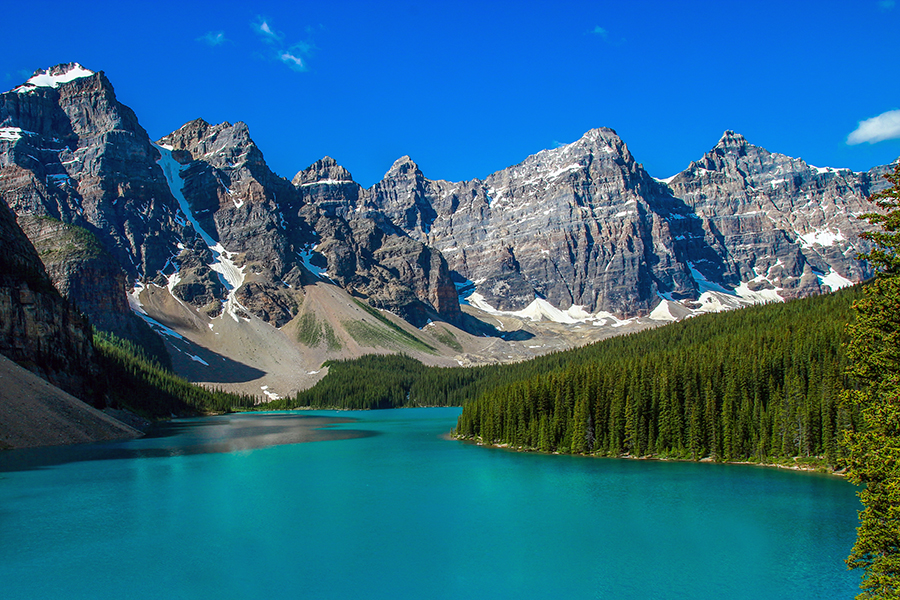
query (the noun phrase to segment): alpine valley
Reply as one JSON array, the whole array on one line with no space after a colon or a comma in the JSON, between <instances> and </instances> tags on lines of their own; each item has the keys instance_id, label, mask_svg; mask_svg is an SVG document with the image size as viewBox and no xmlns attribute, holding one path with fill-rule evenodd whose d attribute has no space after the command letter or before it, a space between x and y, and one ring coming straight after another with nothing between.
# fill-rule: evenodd
<instances>
[{"instance_id":1,"label":"alpine valley","mask_svg":"<svg viewBox=\"0 0 900 600\"><path fill-rule=\"evenodd\" d=\"M0 186L4 265L0 303L0 352L24 365L50 353L46 335L64 340L48 379L78 395L77 365L90 329L65 300L85 314L93 326L160 355L168 354L175 372L190 380L234 392L274 398L309 388L324 375L326 360L402 352L429 365L462 366L517 361L698 314L813 295L851 285L873 274L856 256L871 247L857 235L871 226L856 217L872 210L865 198L883 187L888 164L863 172L819 167L756 146L729 130L708 152L671 179L659 180L648 174L612 128L593 129L573 143L541 152L482 180L455 182L428 179L408 155L397 160L378 183L365 190L337 161L327 156L287 179L271 172L244 122L211 124L198 118L153 142L132 110L119 101L107 76L72 63L37 71L26 83L0 95Z\"/></svg>"}]
</instances>

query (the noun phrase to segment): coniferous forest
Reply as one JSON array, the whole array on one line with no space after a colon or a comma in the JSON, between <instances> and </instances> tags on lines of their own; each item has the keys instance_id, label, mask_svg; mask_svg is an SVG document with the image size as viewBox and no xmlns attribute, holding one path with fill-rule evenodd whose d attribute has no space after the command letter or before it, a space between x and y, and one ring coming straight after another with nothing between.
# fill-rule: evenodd
<instances>
[{"instance_id":1,"label":"coniferous forest","mask_svg":"<svg viewBox=\"0 0 900 600\"><path fill-rule=\"evenodd\" d=\"M116 408L125 408L150 419L165 418L175 415L196 415L214 412L228 412L237 408L249 409L254 407L258 399L252 396L228 393L220 390L211 390L177 376L135 344L105 332L94 331L94 343L103 376L98 384L103 386L105 403Z\"/></svg>"},{"instance_id":2,"label":"coniferous forest","mask_svg":"<svg viewBox=\"0 0 900 600\"><path fill-rule=\"evenodd\" d=\"M736 312L702 316L654 330L601 342L586 350L592 358L561 369L536 374L515 383L495 388L465 406L458 425L457 435L490 444L565 453L594 453L607 456L665 456L692 459L767 461L791 457L823 457L830 466L840 464L846 456L840 432L854 429L859 418L855 407L840 400L843 384L845 328L850 318L850 303L857 293L856 289L809 299L744 309Z\"/></svg>"},{"instance_id":3,"label":"coniferous forest","mask_svg":"<svg viewBox=\"0 0 900 600\"><path fill-rule=\"evenodd\" d=\"M875 247L864 257L876 268L876 277L865 289L864 295L853 306L856 319L849 329L848 357L849 365L847 372L854 383L843 392L844 401L855 405L860 413L861 428L847 435L849 450L849 480L864 487L858 495L865 508L861 512L856 541L847 562L848 566L864 571L859 600L886 600L900 597L900 328L900 161L884 177L893 185L869 198L882 211L861 216L880 227L880 231L865 232L860 236L873 242Z\"/></svg>"},{"instance_id":4,"label":"coniferous forest","mask_svg":"<svg viewBox=\"0 0 900 600\"><path fill-rule=\"evenodd\" d=\"M404 406L464 405L456 435L485 443L551 452L597 454L607 456L665 456L692 459L767 461L790 457L819 457L832 466L842 465L846 454L840 432L855 429L859 416L854 404L840 400L844 384L846 325L851 319L851 303L860 293L858 287L827 295L693 318L685 321L516 364L463 369L427 367L405 356L371 356L330 364L330 372L315 388L265 406L270 409L304 406L343 408L386 408Z\"/></svg>"}]
</instances>

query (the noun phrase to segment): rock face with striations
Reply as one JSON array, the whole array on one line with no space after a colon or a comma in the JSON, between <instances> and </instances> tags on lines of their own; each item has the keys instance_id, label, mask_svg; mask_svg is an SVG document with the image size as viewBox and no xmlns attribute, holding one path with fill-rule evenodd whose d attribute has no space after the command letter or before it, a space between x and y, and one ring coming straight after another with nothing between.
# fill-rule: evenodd
<instances>
[{"instance_id":1,"label":"rock face with striations","mask_svg":"<svg viewBox=\"0 0 900 600\"><path fill-rule=\"evenodd\" d=\"M93 73L74 63L38 72L26 84L0 95L0 165L3 169L2 190L8 205L18 214L47 216L84 227L96 235L131 277L163 268L168 256L159 249L176 244L180 228L176 222L177 208L158 163L159 155L132 111L117 100L112 86L103 73Z\"/></svg>"},{"instance_id":2,"label":"rock face with striations","mask_svg":"<svg viewBox=\"0 0 900 600\"><path fill-rule=\"evenodd\" d=\"M408 156L397 161L382 181L368 190L361 204L379 212L410 235L441 250L460 280L469 279L484 301L498 310L518 310L540 297L563 310L576 305L591 313L602 311L628 316L646 314L662 299L695 308L704 291L715 290L751 301L802 296L858 282L870 274L865 265L854 258L869 247L856 235L868 226L855 217L871 209L864 199L881 186L882 166L865 173L811 167L803 162L750 145L744 138L729 131L714 149L666 184L649 176L612 129L594 129L572 144L535 154L519 164L479 180L455 183L428 180Z\"/></svg>"},{"instance_id":3,"label":"rock face with striations","mask_svg":"<svg viewBox=\"0 0 900 600\"><path fill-rule=\"evenodd\" d=\"M625 315L645 313L658 301L658 292L686 297L694 293L694 282L675 239L688 210L638 165L616 133L609 129L596 129L573 144L533 155L522 163L479 180L457 183L426 180L414 162L405 157L395 164L382 181L373 187L368 201L401 228L441 250L453 271L474 282L478 293L494 308L517 311L539 297L564 310L578 304L590 312L605 311Z\"/></svg>"},{"instance_id":4,"label":"rock face with striations","mask_svg":"<svg viewBox=\"0 0 900 600\"><path fill-rule=\"evenodd\" d=\"M234 297L244 308L279 327L296 315L298 299L295 291L319 270L314 263L327 271L327 278L368 300L373 305L393 311L416 325L424 324L435 312L452 323L460 318L458 301L446 262L436 252L391 226L386 230L370 218L355 212L361 191L347 171L327 157L298 174L292 183L271 173L243 123L210 125L199 118L158 141L181 165L182 193L199 227L228 252L234 253L247 278ZM187 244L175 261L180 263L179 281L172 290L184 300L198 305L217 295L214 282L199 271L206 262L196 259L197 245ZM186 296L185 282L190 281L194 286ZM185 265L199 265L191 272L185 272ZM204 280L208 285L197 287Z\"/></svg>"},{"instance_id":5,"label":"rock face with striations","mask_svg":"<svg viewBox=\"0 0 900 600\"><path fill-rule=\"evenodd\" d=\"M458 318L458 304L445 264L442 274L440 256L395 229L387 233L372 224L359 223L350 228L343 215L331 214L327 206L308 205L302 181L296 186L270 171L244 123L211 125L201 120L192 121L154 145L129 108L119 103L106 76L72 63L37 72L24 84L0 96L0 195L42 250L56 284L102 328L142 343L140 329L126 305L126 291L138 280L168 287L175 297L211 317L222 313L227 305L280 327L296 315L304 284L313 276L304 271L300 253L337 231L341 237L335 251L352 253L353 273L341 272L340 281L375 304L422 322L437 310L451 320ZM71 252L74 237L82 241L94 236L100 247L82 246L80 252ZM325 179L350 178L334 165L334 173L322 166ZM321 260L344 265L347 256L323 256ZM69 248L64 261L54 261L64 246ZM380 264L402 254L402 264ZM436 281L446 283L448 288L435 293ZM359 229L362 244L351 233ZM443 301L432 307L430 298Z\"/></svg>"},{"instance_id":6,"label":"rock face with striations","mask_svg":"<svg viewBox=\"0 0 900 600\"><path fill-rule=\"evenodd\" d=\"M0 203L0 317L0 353L41 376L58 387L82 399L97 403L91 379L96 373L91 327L87 319L59 294L50 281L34 248L17 224L14 216L5 204Z\"/></svg>"},{"instance_id":7,"label":"rock face with striations","mask_svg":"<svg viewBox=\"0 0 900 600\"><path fill-rule=\"evenodd\" d=\"M157 162L159 155L131 110L117 101L113 88L102 72L96 74L74 63L36 72L28 82L0 96L0 196L15 213L29 236L48 258L47 265L55 284L100 327L143 344L153 335L132 314L126 303L126 282L163 268L180 236L176 204Z\"/></svg>"},{"instance_id":8,"label":"rock face with striations","mask_svg":"<svg viewBox=\"0 0 900 600\"><path fill-rule=\"evenodd\" d=\"M780 290L781 297L789 298L821 292L822 275L835 275L857 282L873 274L866 264L857 260L856 255L870 248L858 235L869 226L856 217L874 209L865 198L885 185L881 176L887 167L877 167L865 173L855 173L847 169L817 168L802 161L749 144L742 135L727 130L717 145L701 159L692 163L668 183L674 195L682 199L701 222L704 237L716 253L716 260L696 264L705 277L733 285L748 282Z\"/></svg>"},{"instance_id":9,"label":"rock face with striations","mask_svg":"<svg viewBox=\"0 0 900 600\"><path fill-rule=\"evenodd\" d=\"M350 173L328 156L297 174L293 180L307 208L297 215L313 226L317 235L315 252L327 257L327 274L343 287L368 298L373 305L393 311L415 325L422 326L433 316L430 312L435 311L448 322L460 325L462 316L456 291L447 262L440 252L396 227L379 212L367 209L363 204L367 193L351 178Z\"/></svg>"},{"instance_id":10,"label":"rock face with striations","mask_svg":"<svg viewBox=\"0 0 900 600\"><path fill-rule=\"evenodd\" d=\"M859 281L870 273L854 256L869 247L856 237L867 225L854 217L871 209L863 199L881 186L882 167L863 173L821 168L749 144L744 138L729 131L711 151L667 183L651 178L612 129L594 129L572 144L540 152L483 180L456 182L429 180L409 156L397 160L378 184L364 190L345 168L327 156L287 180L271 172L243 122L212 125L197 118L153 144L131 110L119 102L106 76L73 63L38 72L22 86L0 95L0 194L40 253L55 284L99 325L132 339L140 336L125 302L125 291L139 282L170 291L173 310L192 309L203 319L230 313L236 320L253 315L278 328L297 317L309 283L329 281L420 326L435 318L462 324L455 283L474 287L473 301L500 310L520 310L539 300L577 316L606 312L621 316L645 315L667 302L684 305L678 311L701 309L710 291L749 302L801 296Z\"/></svg>"}]
</instances>

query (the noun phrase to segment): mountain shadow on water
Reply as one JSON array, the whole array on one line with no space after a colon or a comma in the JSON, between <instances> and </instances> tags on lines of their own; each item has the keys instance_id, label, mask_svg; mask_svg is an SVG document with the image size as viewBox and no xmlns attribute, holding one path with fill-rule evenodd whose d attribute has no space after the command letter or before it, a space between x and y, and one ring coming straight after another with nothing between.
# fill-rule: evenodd
<instances>
[{"instance_id":1,"label":"mountain shadow on water","mask_svg":"<svg viewBox=\"0 0 900 600\"><path fill-rule=\"evenodd\" d=\"M357 419L303 414L255 414L181 419L160 423L151 428L146 437L131 441L31 448L0 452L0 473L39 469L67 463L101 460L148 458L247 451L280 445L371 437L378 432L353 429L334 429L335 424L353 423Z\"/></svg>"}]
</instances>

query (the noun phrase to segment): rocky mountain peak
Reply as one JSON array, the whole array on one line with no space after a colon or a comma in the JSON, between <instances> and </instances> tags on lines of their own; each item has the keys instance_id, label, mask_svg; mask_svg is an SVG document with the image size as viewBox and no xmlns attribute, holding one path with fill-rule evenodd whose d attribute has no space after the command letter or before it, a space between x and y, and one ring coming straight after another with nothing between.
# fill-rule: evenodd
<instances>
[{"instance_id":1,"label":"rocky mountain peak","mask_svg":"<svg viewBox=\"0 0 900 600\"><path fill-rule=\"evenodd\" d=\"M600 127L588 130L582 137L580 141L587 141L595 143L599 141L611 142L617 144L621 144L622 142L616 131L614 129L606 127Z\"/></svg>"},{"instance_id":2,"label":"rocky mountain peak","mask_svg":"<svg viewBox=\"0 0 900 600\"><path fill-rule=\"evenodd\" d=\"M14 90L19 93L26 93L42 87L56 88L60 85L81 78L95 75L95 72L85 68L77 62L60 64L46 69L38 69L34 73L26 82Z\"/></svg>"},{"instance_id":3,"label":"rocky mountain peak","mask_svg":"<svg viewBox=\"0 0 900 600\"><path fill-rule=\"evenodd\" d=\"M216 125L211 125L202 119L196 119L187 123L174 132L158 140L158 144L176 150L182 150L190 152L193 159L198 160L204 157L219 157L223 159L223 165L233 166L234 161L259 163L263 162L262 155L251 138L247 125L240 121L233 124L225 121Z\"/></svg>"},{"instance_id":4,"label":"rocky mountain peak","mask_svg":"<svg viewBox=\"0 0 900 600\"><path fill-rule=\"evenodd\" d=\"M184 124L181 128L157 141L162 145L172 146L176 150L184 150L194 145L205 137L211 125L201 118L198 118Z\"/></svg>"},{"instance_id":5,"label":"rocky mountain peak","mask_svg":"<svg viewBox=\"0 0 900 600\"><path fill-rule=\"evenodd\" d=\"M629 162L634 161L625 144L614 129L603 127L589 130L578 140L570 144L548 151L566 155L578 154L599 156L601 157L608 156L612 157L621 156Z\"/></svg>"},{"instance_id":6,"label":"rocky mountain peak","mask_svg":"<svg viewBox=\"0 0 900 600\"><path fill-rule=\"evenodd\" d=\"M626 146L614 129L603 127L590 130L575 142L539 152L506 171L516 171L520 175L553 179L562 176L566 177L576 172L588 170L596 162L593 169L604 168L599 165L611 161L618 163L617 170L624 166L631 171L637 164Z\"/></svg>"},{"instance_id":7,"label":"rocky mountain peak","mask_svg":"<svg viewBox=\"0 0 900 600\"><path fill-rule=\"evenodd\" d=\"M735 152L744 153L751 145L744 136L731 130L726 130L721 137L714 150L717 149L725 150L727 152Z\"/></svg>"},{"instance_id":8,"label":"rocky mountain peak","mask_svg":"<svg viewBox=\"0 0 900 600\"><path fill-rule=\"evenodd\" d=\"M699 160L691 162L687 169L677 176L675 180L689 179L693 177L707 177L714 173L723 176L735 178L743 178L749 170L759 169L770 160L770 153L766 150L752 144L742 135L730 130L726 130L716 145Z\"/></svg>"},{"instance_id":9,"label":"rocky mountain peak","mask_svg":"<svg viewBox=\"0 0 900 600\"><path fill-rule=\"evenodd\" d=\"M341 182L353 182L351 173L346 169L338 164L333 158L326 156L311 165L307 168L297 173L292 180L293 186L301 186L307 184L322 182L334 183Z\"/></svg>"},{"instance_id":10,"label":"rocky mountain peak","mask_svg":"<svg viewBox=\"0 0 900 600\"><path fill-rule=\"evenodd\" d=\"M384 176L384 179L409 176L411 173L414 177L417 174L421 175L421 171L416 163L408 155L404 155L396 160Z\"/></svg>"}]
</instances>

